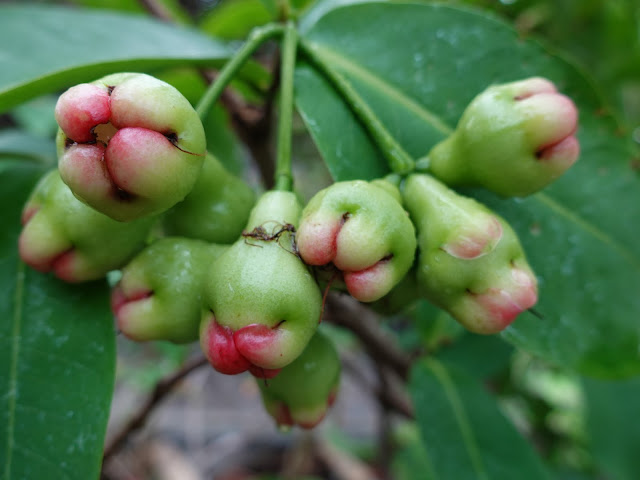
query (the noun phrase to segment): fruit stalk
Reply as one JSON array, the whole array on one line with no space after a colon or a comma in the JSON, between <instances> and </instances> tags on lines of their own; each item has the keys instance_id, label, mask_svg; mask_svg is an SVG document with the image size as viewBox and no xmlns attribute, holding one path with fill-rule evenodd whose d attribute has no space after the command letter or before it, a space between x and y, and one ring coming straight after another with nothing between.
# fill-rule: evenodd
<instances>
[{"instance_id":1,"label":"fruit stalk","mask_svg":"<svg viewBox=\"0 0 640 480\"><path fill-rule=\"evenodd\" d=\"M395 173L403 175L413 171L415 164L413 159L395 139L362 97L358 93L350 83L331 66L331 60L325 57L321 48L301 38L300 43L300 48L318 69L332 84L348 104L376 143L380 151L385 157L391 170Z\"/></svg>"},{"instance_id":2,"label":"fruit stalk","mask_svg":"<svg viewBox=\"0 0 640 480\"><path fill-rule=\"evenodd\" d=\"M268 24L252 30L246 42L225 65L218 75L216 79L209 87L196 106L196 111L203 122L206 119L210 109L236 74L258 47L266 41L283 33L284 29L283 25L273 24Z\"/></svg>"},{"instance_id":3,"label":"fruit stalk","mask_svg":"<svg viewBox=\"0 0 640 480\"><path fill-rule=\"evenodd\" d=\"M287 22L284 38L282 44L281 79L278 128L277 135L278 139L275 178L274 177L275 190L291 191L293 182L291 170L291 147L292 125L293 95L293 79L295 66L297 42L297 32L292 22Z\"/></svg>"}]
</instances>

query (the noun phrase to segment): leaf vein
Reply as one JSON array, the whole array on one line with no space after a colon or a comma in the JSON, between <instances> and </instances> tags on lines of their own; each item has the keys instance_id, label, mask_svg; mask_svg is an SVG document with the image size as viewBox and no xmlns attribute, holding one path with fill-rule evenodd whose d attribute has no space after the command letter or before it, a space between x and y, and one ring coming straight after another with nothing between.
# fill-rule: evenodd
<instances>
[{"instance_id":1,"label":"leaf vein","mask_svg":"<svg viewBox=\"0 0 640 480\"><path fill-rule=\"evenodd\" d=\"M457 424L460 430L463 440L465 446L473 467L478 477L483 480L489 480L486 470L483 463L479 448L473 434L471 425L464 406L459 396L451 379L442 364L435 360L431 359L425 363L443 387L446 396L450 403Z\"/></svg>"},{"instance_id":2,"label":"leaf vein","mask_svg":"<svg viewBox=\"0 0 640 480\"><path fill-rule=\"evenodd\" d=\"M538 193L533 197L538 201L559 215L572 222L601 242L615 250L624 257L638 270L640 270L640 259L629 249L617 241L612 237L594 225L554 199L545 193Z\"/></svg>"},{"instance_id":3,"label":"leaf vein","mask_svg":"<svg viewBox=\"0 0 640 480\"><path fill-rule=\"evenodd\" d=\"M310 42L318 54L339 67L340 69L361 80L382 92L389 98L393 98L396 103L401 105L417 115L427 123L445 135L449 135L453 132L453 128L439 118L436 114L432 112L381 77L373 73L351 59L327 47L314 43Z\"/></svg>"},{"instance_id":4,"label":"leaf vein","mask_svg":"<svg viewBox=\"0 0 640 480\"><path fill-rule=\"evenodd\" d=\"M32 458L39 461L43 464L52 467L64 476L64 478L69 480L72 478L66 473L64 468L59 465L55 464L33 450L29 448L23 446L19 444L15 444L15 449Z\"/></svg>"},{"instance_id":5,"label":"leaf vein","mask_svg":"<svg viewBox=\"0 0 640 480\"><path fill-rule=\"evenodd\" d=\"M16 275L16 288L14 296L14 313L13 318L11 363L10 367L9 376L8 410L7 415L8 420L7 431L7 447L5 469L4 475L6 479L10 479L12 463L12 455L14 447L15 414L17 397L17 369L20 347L20 333L22 326L22 308L24 296L25 264L19 261Z\"/></svg>"}]
</instances>

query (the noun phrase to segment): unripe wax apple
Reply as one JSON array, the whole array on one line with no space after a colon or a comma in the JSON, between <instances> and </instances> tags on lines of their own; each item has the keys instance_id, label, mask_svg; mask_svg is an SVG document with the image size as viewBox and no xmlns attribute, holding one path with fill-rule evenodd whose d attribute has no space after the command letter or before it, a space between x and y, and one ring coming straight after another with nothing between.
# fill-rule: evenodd
<instances>
[{"instance_id":1,"label":"unripe wax apple","mask_svg":"<svg viewBox=\"0 0 640 480\"><path fill-rule=\"evenodd\" d=\"M262 195L254 208L242 237L212 264L206 283L204 299L205 303L200 330L201 347L215 369L225 374L236 374L248 370L257 376L268 377L294 360L302 352L316 330L321 315L322 295L313 277L295 252L292 231L297 223L302 210L294 193L272 190Z\"/></svg>"},{"instance_id":2,"label":"unripe wax apple","mask_svg":"<svg viewBox=\"0 0 640 480\"><path fill-rule=\"evenodd\" d=\"M196 112L185 98L172 86L148 75L132 73L121 73L104 77L92 83L76 85L62 94L56 105L55 116L60 127L57 137L60 176L77 197L95 209L117 220L126 221L164 211L183 199L193 188L202 165L206 144L203 126Z\"/></svg>"},{"instance_id":3,"label":"unripe wax apple","mask_svg":"<svg viewBox=\"0 0 640 480\"><path fill-rule=\"evenodd\" d=\"M244 181L228 172L218 160L212 155L208 154L205 159L201 173L194 187L184 200L176 205L165 214L162 224L169 235L183 236L204 240L215 243L233 243L240 235L248 219L251 210L255 202L255 195L252 189Z\"/></svg>"},{"instance_id":4,"label":"unripe wax apple","mask_svg":"<svg viewBox=\"0 0 640 480\"><path fill-rule=\"evenodd\" d=\"M466 109L452 135L434 147L428 156L430 172L447 185L469 185L480 186L504 196L526 196L538 191L558 178L577 160L579 153L579 143L575 136L578 114L574 103L567 97L559 93L551 82L543 78L535 77L524 80L490 87L474 99Z\"/></svg>"},{"instance_id":5,"label":"unripe wax apple","mask_svg":"<svg viewBox=\"0 0 640 480\"><path fill-rule=\"evenodd\" d=\"M256 379L261 392L262 399L267 411L274 419L279 426L286 427L297 425L305 429L310 429L320 423L335 400L339 386L340 372L340 361L336 350L333 344L325 335L318 331L298 358L282 369L276 377L268 380Z\"/></svg>"},{"instance_id":6,"label":"unripe wax apple","mask_svg":"<svg viewBox=\"0 0 640 480\"><path fill-rule=\"evenodd\" d=\"M166 237L155 242L146 248L122 269L122 278L112 291L112 309L116 317L119 329L128 337L136 341L163 340L179 343L191 342L198 339L204 282L211 263L229 247L197 240L177 237Z\"/></svg>"},{"instance_id":7,"label":"unripe wax apple","mask_svg":"<svg viewBox=\"0 0 640 480\"><path fill-rule=\"evenodd\" d=\"M524 252L515 233L507 222L473 199L459 195L431 176L413 174L406 180L403 191L406 206L418 230L419 257L417 275L419 293L449 313L470 331L485 334L496 333L507 327L521 312L530 308L537 302L537 280L526 260Z\"/></svg>"},{"instance_id":8,"label":"unripe wax apple","mask_svg":"<svg viewBox=\"0 0 640 480\"><path fill-rule=\"evenodd\" d=\"M144 247L147 238L156 218L150 217L126 223L116 221L96 211L78 200L62 181L58 171L54 170L45 175L35 188L24 208L22 216L23 229L19 238L19 250L21 258L31 267L44 272L53 271L56 276L68 282L80 282L98 279L105 276L107 272L119 268Z\"/></svg>"},{"instance_id":9,"label":"unripe wax apple","mask_svg":"<svg viewBox=\"0 0 640 480\"><path fill-rule=\"evenodd\" d=\"M358 180L336 183L315 195L304 209L296 238L300 255L307 264L316 266L332 264L342 272L346 287L352 296L363 302L373 302L388 293L405 275L413 262L416 246L415 229L401 204L398 189L391 183L379 180L383 185Z\"/></svg>"}]
</instances>

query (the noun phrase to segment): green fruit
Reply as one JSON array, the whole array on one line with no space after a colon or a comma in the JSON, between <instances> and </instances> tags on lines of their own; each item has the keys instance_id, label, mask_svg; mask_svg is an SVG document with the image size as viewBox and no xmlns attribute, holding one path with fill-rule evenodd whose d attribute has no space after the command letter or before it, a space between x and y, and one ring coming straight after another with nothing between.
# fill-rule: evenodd
<instances>
[{"instance_id":1,"label":"green fruit","mask_svg":"<svg viewBox=\"0 0 640 480\"><path fill-rule=\"evenodd\" d=\"M427 175L415 175L408 176L403 189L405 204L417 228L419 251L417 277L420 294L448 312L465 327L473 332L485 334L495 333L505 328L523 311L532 307L537 302L537 281L527 262L522 248L516 235L507 222L473 199L459 195L434 178Z\"/></svg>"},{"instance_id":2,"label":"green fruit","mask_svg":"<svg viewBox=\"0 0 640 480\"><path fill-rule=\"evenodd\" d=\"M112 308L117 319L119 329L128 337L136 341L165 340L177 343L184 343L198 340L204 282L210 266L228 247L185 238L163 238L148 246L123 268L121 279L112 291Z\"/></svg>"},{"instance_id":3,"label":"green fruit","mask_svg":"<svg viewBox=\"0 0 640 480\"><path fill-rule=\"evenodd\" d=\"M19 252L23 261L35 269L45 272L51 271L60 278L68 282L80 282L97 279L105 276L107 272L119 268L144 247L155 218L150 217L127 223L118 222L98 212L79 201L62 181L57 169L45 175L35 188L24 208L22 218L24 226L19 239Z\"/></svg>"},{"instance_id":4,"label":"green fruit","mask_svg":"<svg viewBox=\"0 0 640 480\"><path fill-rule=\"evenodd\" d=\"M60 127L57 138L60 176L79 199L104 214L122 222L163 212L183 199L193 188L201 168L206 146L204 130L198 115L189 103L174 87L146 74L120 73L101 78L90 84L78 84L63 93L56 104L55 117Z\"/></svg>"},{"instance_id":5,"label":"green fruit","mask_svg":"<svg viewBox=\"0 0 640 480\"><path fill-rule=\"evenodd\" d=\"M340 376L340 361L334 345L328 338L318 331L300 356L290 364L282 369L276 377L268 380L256 379L257 383L260 389L263 402L267 411L275 420L278 425L284 427L296 425L306 429L310 429L316 426L325 416L328 409L333 403L338 391Z\"/></svg>"},{"instance_id":6,"label":"green fruit","mask_svg":"<svg viewBox=\"0 0 640 480\"><path fill-rule=\"evenodd\" d=\"M352 296L363 302L372 302L387 294L405 275L413 262L416 245L415 231L407 213L403 209L397 187L386 181L368 182L358 180L336 183L315 195L304 209L296 238L299 253L306 264L318 266L332 264L342 272L346 287Z\"/></svg>"},{"instance_id":7,"label":"green fruit","mask_svg":"<svg viewBox=\"0 0 640 480\"><path fill-rule=\"evenodd\" d=\"M214 368L222 373L236 374L250 369L261 376L270 376L266 371L280 369L293 361L303 350L317 328L322 310L322 296L317 284L307 268L295 253L292 232L297 224L301 209L295 194L288 192L272 191L264 194L254 208L242 238L212 264L206 283L205 303L200 332L201 346Z\"/></svg>"},{"instance_id":8,"label":"green fruit","mask_svg":"<svg viewBox=\"0 0 640 480\"><path fill-rule=\"evenodd\" d=\"M211 154L206 155L201 173L194 187L184 200L168 211L164 218L163 222L165 229L169 235L182 236L204 240L215 243L233 243L240 235L248 219L251 209L255 202L255 195L253 191L244 181L228 172L218 160Z\"/></svg>"},{"instance_id":9,"label":"green fruit","mask_svg":"<svg viewBox=\"0 0 640 480\"><path fill-rule=\"evenodd\" d=\"M559 177L577 160L579 153L579 143L574 135L577 128L577 109L569 98L558 93L554 85L546 79L536 77L516 82L492 86L476 97L465 110L453 134L433 148L428 156L430 172L447 185L469 185L480 186L504 196L526 196L538 191Z\"/></svg>"}]
</instances>

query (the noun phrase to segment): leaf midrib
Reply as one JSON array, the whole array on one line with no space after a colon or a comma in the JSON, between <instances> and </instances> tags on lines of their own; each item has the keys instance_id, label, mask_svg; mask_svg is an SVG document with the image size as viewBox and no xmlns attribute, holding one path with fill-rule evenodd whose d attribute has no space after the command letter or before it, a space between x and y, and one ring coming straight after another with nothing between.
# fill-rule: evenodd
<instances>
[{"instance_id":1,"label":"leaf midrib","mask_svg":"<svg viewBox=\"0 0 640 480\"><path fill-rule=\"evenodd\" d=\"M319 54L335 64L343 71L367 84L373 89L377 89L385 95L394 99L398 104L403 106L424 120L435 129L448 136L455 130L431 111L383 78L377 75L352 59L316 42L310 42ZM616 252L631 263L636 270L640 271L640 258L624 245L589 221L572 211L545 192L541 192L530 197L550 210L562 217Z\"/></svg>"},{"instance_id":2,"label":"leaf midrib","mask_svg":"<svg viewBox=\"0 0 640 480\"><path fill-rule=\"evenodd\" d=\"M447 371L441 363L433 359L427 359L426 364L436 378L440 383L451 407L454 417L459 429L468 455L474 470L479 480L489 480L476 439L474 436L472 426L463 403Z\"/></svg>"},{"instance_id":3,"label":"leaf midrib","mask_svg":"<svg viewBox=\"0 0 640 480\"><path fill-rule=\"evenodd\" d=\"M536 194L533 198L544 206L578 226L578 227L615 251L630 262L636 270L640 271L640 260L631 250L597 227L556 200L546 193L542 192Z\"/></svg>"},{"instance_id":4,"label":"leaf midrib","mask_svg":"<svg viewBox=\"0 0 640 480\"><path fill-rule=\"evenodd\" d=\"M18 266L16 274L16 288L13 301L14 305L14 313L13 318L11 363L9 377L8 414L7 435L7 447L4 477L7 480L11 478L12 457L14 446L15 414L17 398L17 366L19 357L22 320L22 311L24 295L25 269L25 265L22 261L18 261Z\"/></svg>"},{"instance_id":5,"label":"leaf midrib","mask_svg":"<svg viewBox=\"0 0 640 480\"><path fill-rule=\"evenodd\" d=\"M430 111L410 97L406 95L401 91L384 79L377 76L363 66L355 62L351 59L327 47L314 42L309 42L320 57L324 57L329 62L337 66L342 70L359 79L385 94L385 96L393 98L399 104L404 106L424 120L435 129L447 136L453 132L453 128L443 121L434 113Z\"/></svg>"}]
</instances>

